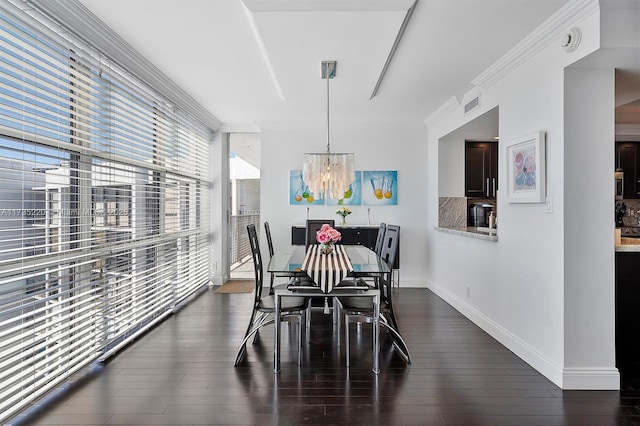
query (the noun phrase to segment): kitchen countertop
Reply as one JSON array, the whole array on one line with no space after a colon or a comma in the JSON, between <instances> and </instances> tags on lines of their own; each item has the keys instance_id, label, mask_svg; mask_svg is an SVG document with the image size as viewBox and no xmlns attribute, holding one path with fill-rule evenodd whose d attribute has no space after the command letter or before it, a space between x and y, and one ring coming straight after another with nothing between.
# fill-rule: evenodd
<instances>
[{"instance_id":1,"label":"kitchen countertop","mask_svg":"<svg viewBox=\"0 0 640 426\"><path fill-rule=\"evenodd\" d=\"M640 238L631 238L621 237L621 243L615 245L615 252L640 252Z\"/></svg>"},{"instance_id":2,"label":"kitchen countertop","mask_svg":"<svg viewBox=\"0 0 640 426\"><path fill-rule=\"evenodd\" d=\"M437 231L459 235L467 237L489 241L498 242L497 229L492 229L484 227L435 227Z\"/></svg>"}]
</instances>

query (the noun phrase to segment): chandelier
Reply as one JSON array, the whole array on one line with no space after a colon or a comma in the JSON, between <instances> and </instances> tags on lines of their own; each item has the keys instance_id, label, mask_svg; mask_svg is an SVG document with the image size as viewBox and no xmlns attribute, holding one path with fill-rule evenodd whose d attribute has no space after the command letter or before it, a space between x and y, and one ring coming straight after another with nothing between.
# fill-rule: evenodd
<instances>
[{"instance_id":1,"label":"chandelier","mask_svg":"<svg viewBox=\"0 0 640 426\"><path fill-rule=\"evenodd\" d=\"M354 153L332 153L330 147L329 94L329 80L335 77L336 67L336 61L322 61L321 66L322 78L327 80L327 103L326 107L327 115L327 144L325 153L305 153L303 168L303 179L309 188L310 192L314 193L317 199L322 193L326 197L338 200L344 198L344 194L350 189L350 185L355 181Z\"/></svg>"}]
</instances>

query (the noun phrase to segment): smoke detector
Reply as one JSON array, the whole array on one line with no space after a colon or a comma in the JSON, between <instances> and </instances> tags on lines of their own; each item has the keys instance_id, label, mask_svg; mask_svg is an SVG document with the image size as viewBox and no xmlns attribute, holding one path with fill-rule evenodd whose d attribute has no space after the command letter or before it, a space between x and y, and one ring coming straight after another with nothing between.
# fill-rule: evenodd
<instances>
[{"instance_id":1,"label":"smoke detector","mask_svg":"<svg viewBox=\"0 0 640 426\"><path fill-rule=\"evenodd\" d=\"M573 28L567 32L562 36L561 43L561 47L567 52L572 52L576 50L580 43L581 39L581 32L579 28Z\"/></svg>"}]
</instances>

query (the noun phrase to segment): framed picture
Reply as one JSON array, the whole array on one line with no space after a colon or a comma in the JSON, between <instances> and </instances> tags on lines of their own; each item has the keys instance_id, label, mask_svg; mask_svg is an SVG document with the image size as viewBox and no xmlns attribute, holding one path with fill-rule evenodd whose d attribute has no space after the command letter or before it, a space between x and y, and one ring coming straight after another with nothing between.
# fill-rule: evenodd
<instances>
[{"instance_id":1,"label":"framed picture","mask_svg":"<svg viewBox=\"0 0 640 426\"><path fill-rule=\"evenodd\" d=\"M304 181L302 175L302 170L290 170L289 185L289 205L322 205L325 204L323 194L315 194L310 191L307 184Z\"/></svg>"},{"instance_id":2,"label":"framed picture","mask_svg":"<svg viewBox=\"0 0 640 426\"><path fill-rule=\"evenodd\" d=\"M348 190L344 194L343 198L337 200L330 197L326 198L326 205L361 205L361 171L356 170L355 174L356 180L350 185Z\"/></svg>"},{"instance_id":3,"label":"framed picture","mask_svg":"<svg viewBox=\"0 0 640 426\"><path fill-rule=\"evenodd\" d=\"M507 183L507 201L511 203L540 203L545 202L546 193L545 182L545 133L541 131L531 134L529 134L506 143Z\"/></svg>"},{"instance_id":4,"label":"framed picture","mask_svg":"<svg viewBox=\"0 0 640 426\"><path fill-rule=\"evenodd\" d=\"M363 171L362 182L362 204L369 206L394 205L398 205L398 180L397 171Z\"/></svg>"}]
</instances>

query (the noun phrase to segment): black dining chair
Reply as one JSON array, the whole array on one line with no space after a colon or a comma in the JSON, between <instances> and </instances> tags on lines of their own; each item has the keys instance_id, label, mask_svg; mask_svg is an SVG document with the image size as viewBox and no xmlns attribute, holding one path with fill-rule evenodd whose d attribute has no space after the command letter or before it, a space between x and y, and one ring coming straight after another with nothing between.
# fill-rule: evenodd
<instances>
[{"instance_id":1,"label":"black dining chair","mask_svg":"<svg viewBox=\"0 0 640 426\"><path fill-rule=\"evenodd\" d=\"M387 225L384 223L380 223L378 231L374 250L377 255L381 254L382 247Z\"/></svg>"},{"instance_id":2,"label":"black dining chair","mask_svg":"<svg viewBox=\"0 0 640 426\"><path fill-rule=\"evenodd\" d=\"M264 224L265 231L268 247L270 258L272 258L274 254L274 249L271 235L269 222L265 221ZM274 285L275 275L274 273L270 273L269 295L274 295Z\"/></svg>"},{"instance_id":3,"label":"black dining chair","mask_svg":"<svg viewBox=\"0 0 640 426\"><path fill-rule=\"evenodd\" d=\"M392 335L395 344L398 348L401 355L407 363L411 364L410 355L406 344L400 334L393 306L392 272L387 273L374 281L374 286L380 290L380 325L388 330ZM349 323L352 318L362 322L371 322L373 318L373 303L369 298L351 297L339 297L340 310L345 319L345 339L346 365L349 366L350 362L349 346L350 342L349 331ZM395 225L387 225L380 254L381 259L388 265L390 271L392 270L398 250L400 227Z\"/></svg>"},{"instance_id":4,"label":"black dining chair","mask_svg":"<svg viewBox=\"0 0 640 426\"><path fill-rule=\"evenodd\" d=\"M311 286L315 285L310 277L302 275L295 275L293 278L289 275L281 275L280 277L288 277L288 282L281 284L284 285ZM272 240L269 223L265 220L264 225L270 258L272 258L275 253ZM306 302L307 306L307 311L306 315L307 319L305 328L307 333L307 341L309 336L311 308L311 298L307 298ZM269 296L274 294L274 280L277 275L273 273L270 274Z\"/></svg>"},{"instance_id":5,"label":"black dining chair","mask_svg":"<svg viewBox=\"0 0 640 426\"><path fill-rule=\"evenodd\" d=\"M374 252L379 256L381 255L382 247L383 247L384 239L385 234L387 225L384 223L380 223L377 234L376 241L374 248ZM370 285L374 285L377 287L376 281L378 277L372 277L368 278L366 277L362 277L361 280L366 281L370 283Z\"/></svg>"},{"instance_id":6,"label":"black dining chair","mask_svg":"<svg viewBox=\"0 0 640 426\"><path fill-rule=\"evenodd\" d=\"M257 233L255 225L249 224L247 228L251 249L254 266L255 280L255 287L254 300L249 324L237 353L234 366L237 366L244 356L246 352L246 345L249 339L256 336L258 332L261 328L274 322L275 303L275 299L274 295L262 296L263 286L263 267L262 260ZM297 318L298 328L298 365L301 365L302 333L307 300L303 297L283 297L281 305L281 319L285 321L290 321Z\"/></svg>"},{"instance_id":7,"label":"black dining chair","mask_svg":"<svg viewBox=\"0 0 640 426\"><path fill-rule=\"evenodd\" d=\"M321 228L323 224L328 224L332 227L335 227L335 221L331 219L329 220L307 219L306 223L305 242L305 248L307 248L311 245L316 243L316 235L317 231Z\"/></svg>"}]
</instances>

